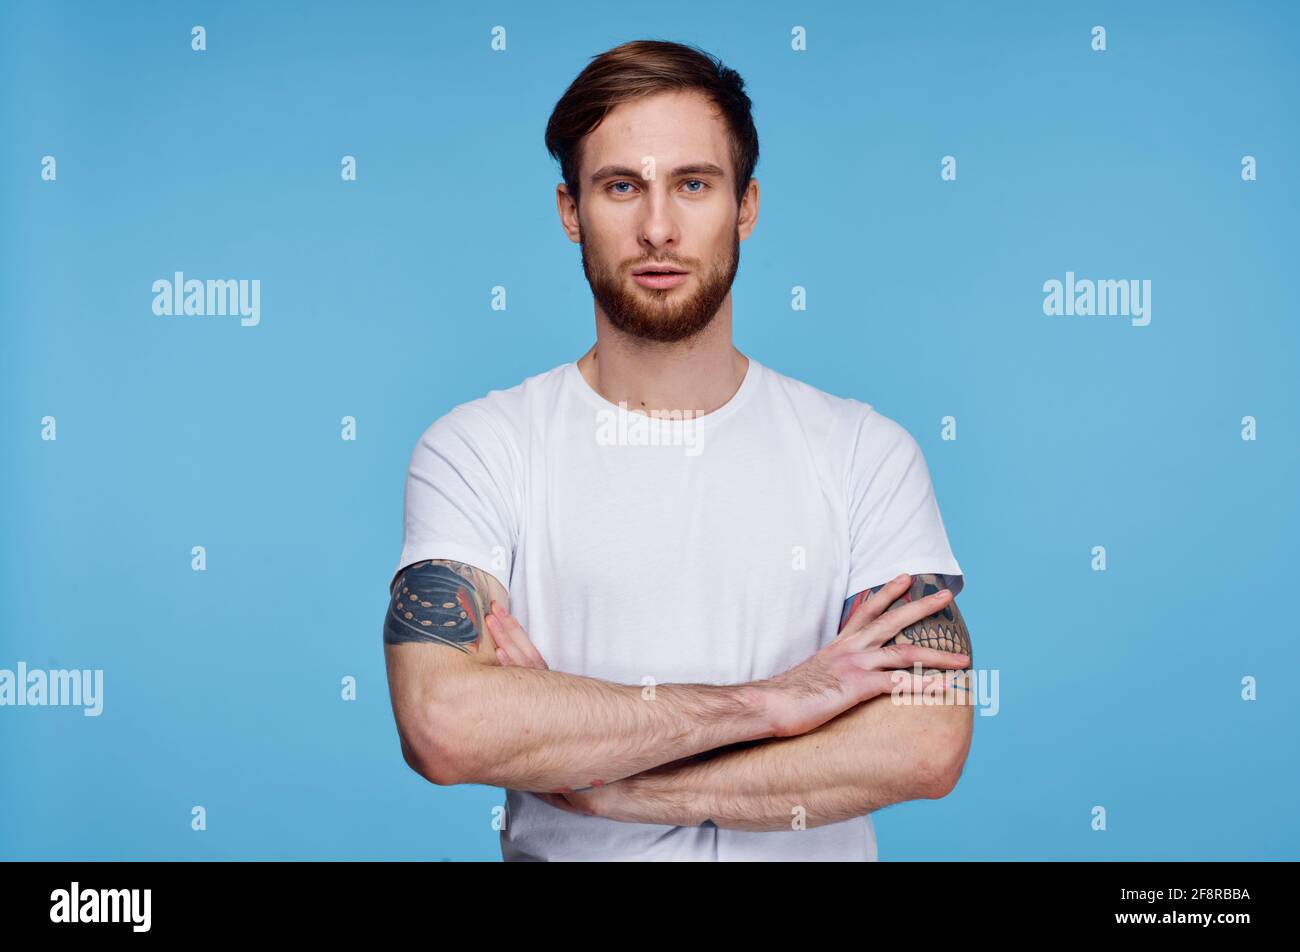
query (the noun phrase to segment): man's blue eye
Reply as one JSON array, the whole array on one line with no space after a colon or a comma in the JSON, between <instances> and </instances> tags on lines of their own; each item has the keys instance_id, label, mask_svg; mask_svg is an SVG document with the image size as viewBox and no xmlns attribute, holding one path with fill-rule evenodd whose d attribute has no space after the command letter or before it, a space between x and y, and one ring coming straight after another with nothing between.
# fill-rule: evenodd
<instances>
[{"instance_id":1,"label":"man's blue eye","mask_svg":"<svg viewBox=\"0 0 1300 952\"><path fill-rule=\"evenodd\" d=\"M698 194L709 187L708 183L701 180L687 180L687 184L694 183L701 185L701 189L688 190L692 194ZM628 185L629 187L632 183L625 181L617 181L608 186L608 190L616 190L616 194L627 194L626 191L617 190L619 186Z\"/></svg>"}]
</instances>

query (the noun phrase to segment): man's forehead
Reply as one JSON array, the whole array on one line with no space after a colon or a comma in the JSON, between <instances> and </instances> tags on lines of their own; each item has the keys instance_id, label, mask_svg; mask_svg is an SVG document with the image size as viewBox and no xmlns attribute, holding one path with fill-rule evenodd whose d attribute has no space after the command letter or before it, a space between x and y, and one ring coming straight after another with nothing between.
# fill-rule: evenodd
<instances>
[{"instance_id":1,"label":"man's forehead","mask_svg":"<svg viewBox=\"0 0 1300 952\"><path fill-rule=\"evenodd\" d=\"M666 168L680 164L714 163L725 168L727 164L727 128L716 107L700 93L677 92L659 94L618 104L584 140L583 159L589 171L611 164L640 166L646 156L652 156L659 167Z\"/></svg>"}]
</instances>

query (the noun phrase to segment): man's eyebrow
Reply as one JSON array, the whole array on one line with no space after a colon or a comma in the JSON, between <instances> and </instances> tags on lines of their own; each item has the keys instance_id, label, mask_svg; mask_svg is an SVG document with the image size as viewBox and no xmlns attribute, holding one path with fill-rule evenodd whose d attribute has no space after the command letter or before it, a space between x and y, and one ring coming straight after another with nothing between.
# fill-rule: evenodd
<instances>
[{"instance_id":1,"label":"man's eyebrow","mask_svg":"<svg viewBox=\"0 0 1300 952\"><path fill-rule=\"evenodd\" d=\"M686 175L726 177L726 173L724 169L713 163L695 163L674 168L669 174L670 179ZM640 170L620 165L607 165L597 170L590 178L590 183L594 184L606 178L617 177L640 179L642 174Z\"/></svg>"}]
</instances>

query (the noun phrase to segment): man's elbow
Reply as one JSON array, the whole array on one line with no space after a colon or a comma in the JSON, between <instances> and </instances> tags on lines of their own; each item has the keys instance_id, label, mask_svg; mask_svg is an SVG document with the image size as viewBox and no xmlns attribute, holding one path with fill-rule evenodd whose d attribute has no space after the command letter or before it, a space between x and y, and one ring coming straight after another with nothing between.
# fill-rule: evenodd
<instances>
[{"instance_id":1,"label":"man's elbow","mask_svg":"<svg viewBox=\"0 0 1300 952\"><path fill-rule=\"evenodd\" d=\"M951 729L940 732L932 745L921 772L922 776L922 797L928 799L940 799L949 795L955 788L963 771L970 747L972 726L968 717Z\"/></svg>"},{"instance_id":2,"label":"man's elbow","mask_svg":"<svg viewBox=\"0 0 1300 952\"><path fill-rule=\"evenodd\" d=\"M929 772L922 795L926 799L940 799L949 795L955 788L960 777L964 760L954 766L945 764L934 768Z\"/></svg>"},{"instance_id":3,"label":"man's elbow","mask_svg":"<svg viewBox=\"0 0 1300 952\"><path fill-rule=\"evenodd\" d=\"M399 738L403 757L408 766L423 778L436 785L449 786L470 782L462 745L458 741L451 721L432 704L426 704L418 716L405 718L399 725Z\"/></svg>"}]
</instances>

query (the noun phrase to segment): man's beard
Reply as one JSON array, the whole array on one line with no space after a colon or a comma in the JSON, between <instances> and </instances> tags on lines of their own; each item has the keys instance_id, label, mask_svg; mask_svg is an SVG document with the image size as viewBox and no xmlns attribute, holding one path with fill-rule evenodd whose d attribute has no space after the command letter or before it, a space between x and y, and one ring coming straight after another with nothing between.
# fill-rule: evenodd
<instances>
[{"instance_id":1,"label":"man's beard","mask_svg":"<svg viewBox=\"0 0 1300 952\"><path fill-rule=\"evenodd\" d=\"M625 285L626 277L622 272L592 268L585 242L581 243L583 269L596 302L615 328L635 337L656 342L671 343L692 337L709 325L729 292L738 269L739 259L739 234L735 231L729 258L718 261L707 273L693 272L687 280L697 279L698 285L694 292L685 297L682 285L669 289L647 289Z\"/></svg>"}]
</instances>

